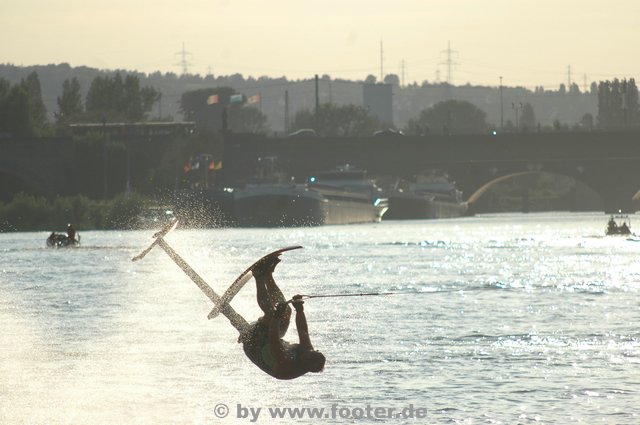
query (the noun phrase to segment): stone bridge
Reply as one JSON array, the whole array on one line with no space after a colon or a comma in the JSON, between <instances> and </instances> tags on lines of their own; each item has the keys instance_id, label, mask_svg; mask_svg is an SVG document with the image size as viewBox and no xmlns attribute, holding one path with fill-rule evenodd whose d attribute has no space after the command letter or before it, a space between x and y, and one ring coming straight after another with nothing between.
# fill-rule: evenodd
<instances>
[{"instance_id":1,"label":"stone bridge","mask_svg":"<svg viewBox=\"0 0 640 425\"><path fill-rule=\"evenodd\" d=\"M179 144L190 138L194 130L194 124L189 122L170 123L122 123L80 124L70 125L68 137L36 138L0 138L0 201L9 202L16 193L23 192L40 195L52 198L58 195L64 196L81 194L94 198L108 198L124 191L132 182L140 185L158 166L159 158L175 144ZM85 141L80 143L73 142L73 135L80 137Z\"/></svg>"},{"instance_id":2,"label":"stone bridge","mask_svg":"<svg viewBox=\"0 0 640 425\"><path fill-rule=\"evenodd\" d=\"M592 132L514 134L496 135L410 137L393 135L385 137L353 138L298 138L274 139L235 135L229 135L226 140L224 178L225 184L230 184L255 173L257 158L275 156L283 167L299 180L319 171L347 163L366 169L373 175L385 175L406 178L429 169L443 169L455 181L470 203L475 202L493 185L500 181L527 174L546 172L571 177L593 189L602 198L606 212L635 212L635 198L640 186L640 132Z\"/></svg>"},{"instance_id":3,"label":"stone bridge","mask_svg":"<svg viewBox=\"0 0 640 425\"><path fill-rule=\"evenodd\" d=\"M497 182L525 174L547 172L571 177L588 186L601 196L606 212L631 212L636 210L634 201L640 188L640 131L602 132L586 132L456 136L376 136L365 138L270 138L232 133L224 135L224 163L218 184L228 186L255 174L259 158L276 156L281 167L300 181L317 172L347 163L366 169L373 175L407 178L429 169L437 168L446 171L465 194L465 198L472 203ZM69 138L47 138L43 139L0 139L0 201L6 201L19 190L51 196L77 194L77 149ZM142 154L126 160L118 157L117 163L128 163L132 169L143 168L141 163L161 151L172 148L172 142L165 137L154 138L147 135L139 150ZM85 173L95 176L94 193L103 194L102 163L97 156L94 163L85 165ZM123 181L109 185L110 195L123 190L125 185ZM122 180L127 169L121 168L113 172Z\"/></svg>"}]
</instances>

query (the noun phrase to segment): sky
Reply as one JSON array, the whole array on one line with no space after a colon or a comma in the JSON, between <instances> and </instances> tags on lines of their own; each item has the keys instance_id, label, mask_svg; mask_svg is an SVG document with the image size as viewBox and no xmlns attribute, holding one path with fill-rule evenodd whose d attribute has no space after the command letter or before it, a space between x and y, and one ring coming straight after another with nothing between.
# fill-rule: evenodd
<instances>
[{"instance_id":1,"label":"sky","mask_svg":"<svg viewBox=\"0 0 640 425\"><path fill-rule=\"evenodd\" d=\"M0 63L23 66L68 63L73 66L182 74L184 62L190 74L261 76L307 79L316 74L351 80L363 80L369 75L396 74L406 83L429 81L447 81L450 68L452 85L464 84L498 86L501 78L504 85L557 89L561 83L575 82L582 87L585 83L614 78L638 78L640 74L640 0L369 0L172 0L1 0L0 8Z\"/></svg>"}]
</instances>

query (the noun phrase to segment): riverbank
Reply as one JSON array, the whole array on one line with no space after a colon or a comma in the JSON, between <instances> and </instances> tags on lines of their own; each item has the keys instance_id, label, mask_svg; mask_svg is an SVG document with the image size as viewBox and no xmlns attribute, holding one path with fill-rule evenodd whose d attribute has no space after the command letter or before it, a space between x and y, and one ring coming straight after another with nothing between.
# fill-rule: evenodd
<instances>
[{"instance_id":1,"label":"riverbank","mask_svg":"<svg viewBox=\"0 0 640 425\"><path fill-rule=\"evenodd\" d=\"M103 230L130 229L134 227L138 218L144 209L151 204L151 200L138 194L120 195L108 200L93 200L81 195L66 197L58 197L53 200L48 200L43 197L20 193L9 203L0 203L0 232L53 230L65 228L68 223L72 223L77 230Z\"/></svg>"}]
</instances>

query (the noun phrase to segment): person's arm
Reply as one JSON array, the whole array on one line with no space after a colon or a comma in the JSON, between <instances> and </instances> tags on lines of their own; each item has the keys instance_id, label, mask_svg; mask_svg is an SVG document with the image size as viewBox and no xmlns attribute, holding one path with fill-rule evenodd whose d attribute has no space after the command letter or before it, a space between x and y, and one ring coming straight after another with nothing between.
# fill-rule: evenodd
<instances>
[{"instance_id":1,"label":"person's arm","mask_svg":"<svg viewBox=\"0 0 640 425\"><path fill-rule=\"evenodd\" d=\"M313 351L313 347L310 339L306 317L304 311L304 302L301 298L296 299L296 295L292 304L296 311L296 325L299 337L299 342L301 346L309 349Z\"/></svg>"}]
</instances>

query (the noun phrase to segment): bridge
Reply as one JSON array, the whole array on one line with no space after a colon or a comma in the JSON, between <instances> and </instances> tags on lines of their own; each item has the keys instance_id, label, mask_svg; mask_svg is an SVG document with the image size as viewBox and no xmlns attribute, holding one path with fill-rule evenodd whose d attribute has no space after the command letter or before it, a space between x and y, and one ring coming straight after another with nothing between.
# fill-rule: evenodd
<instances>
[{"instance_id":1,"label":"bridge","mask_svg":"<svg viewBox=\"0 0 640 425\"><path fill-rule=\"evenodd\" d=\"M371 175L389 175L404 178L435 168L444 170L456 183L470 203L477 201L487 190L500 181L528 174L549 173L571 177L593 189L602 199L606 212L634 212L637 208L636 203L640 186L640 132L625 131L617 132L583 132L456 136L428 136L414 137L393 135L362 138L295 138L275 139L230 135L225 142L225 183L230 184L255 173L257 158L273 155L299 181L314 173L347 163L367 169Z\"/></svg>"},{"instance_id":2,"label":"bridge","mask_svg":"<svg viewBox=\"0 0 640 425\"><path fill-rule=\"evenodd\" d=\"M0 201L9 202L15 193L22 192L48 196L52 196L56 194L66 194L65 190L73 179L71 174L74 154L72 145L68 140L60 138L39 138L37 139L0 139Z\"/></svg>"},{"instance_id":3,"label":"bridge","mask_svg":"<svg viewBox=\"0 0 640 425\"><path fill-rule=\"evenodd\" d=\"M519 176L546 172L570 177L585 184L601 196L606 212L632 212L636 210L640 180L640 132L627 131L613 132L584 132L457 136L375 136L364 138L274 138L230 133L224 135L224 165L217 183L229 186L255 174L259 158L275 156L284 169L300 181L317 172L347 163L367 169L373 175L407 178L432 168L443 169L455 181L470 203L476 202L495 183ZM88 196L101 197L124 191L130 170L139 170L141 176L150 170L162 151L172 148L172 143L182 143L176 139L172 142L165 135L161 140L147 135L137 141L137 154L131 156L128 151L109 152L110 169L108 179L103 176L105 167L100 149L85 157L90 159L81 167L78 163L78 146L69 138L39 139L0 139L0 200L4 201L18 189L47 196L75 194L80 191L79 179L83 187L92 186Z\"/></svg>"},{"instance_id":4,"label":"bridge","mask_svg":"<svg viewBox=\"0 0 640 425\"><path fill-rule=\"evenodd\" d=\"M149 176L153 174L162 156L175 143L190 137L194 130L194 123L188 122L162 123L107 123L70 125L68 136L43 138L0 138L0 201L9 202L16 193L22 192L49 197L81 194L94 198L108 198L125 191L131 182L137 182L137 189L150 185ZM83 138L84 142L74 143L74 136Z\"/></svg>"}]
</instances>

